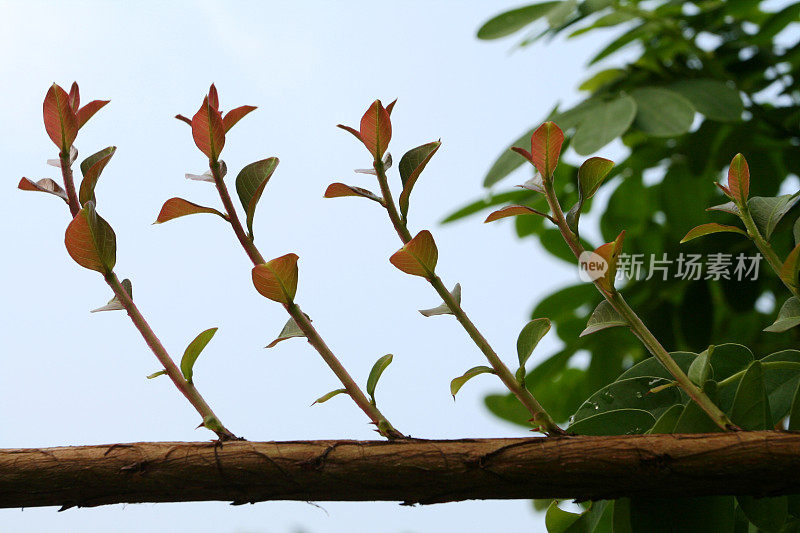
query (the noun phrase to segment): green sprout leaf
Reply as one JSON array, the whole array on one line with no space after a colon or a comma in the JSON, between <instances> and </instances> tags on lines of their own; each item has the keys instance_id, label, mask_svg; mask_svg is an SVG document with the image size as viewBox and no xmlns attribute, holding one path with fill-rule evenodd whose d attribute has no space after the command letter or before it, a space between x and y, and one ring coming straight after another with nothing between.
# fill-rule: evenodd
<instances>
[{"instance_id":1,"label":"green sprout leaf","mask_svg":"<svg viewBox=\"0 0 800 533\"><path fill-rule=\"evenodd\" d=\"M253 220L256 207L265 187L275 170L280 160L275 157L271 157L250 164L244 167L237 176L236 181L236 189L246 214L246 223L251 239L253 235Z\"/></svg>"},{"instance_id":2,"label":"green sprout leaf","mask_svg":"<svg viewBox=\"0 0 800 533\"><path fill-rule=\"evenodd\" d=\"M110 225L96 213L94 203L89 201L83 207L68 226L65 235L65 242L69 255L82 267L105 274L112 271L116 260L116 240L114 232Z\"/></svg>"},{"instance_id":3,"label":"green sprout leaf","mask_svg":"<svg viewBox=\"0 0 800 533\"><path fill-rule=\"evenodd\" d=\"M376 361L372 368L368 377L366 389L372 403L375 404L375 399L374 397L377 384L383 372L391 363L393 359L393 354L387 354Z\"/></svg>"},{"instance_id":4,"label":"green sprout leaf","mask_svg":"<svg viewBox=\"0 0 800 533\"><path fill-rule=\"evenodd\" d=\"M400 174L403 187L398 203L402 219L406 221L409 207L410 195L421 173L441 145L441 140L429 143L414 148L403 155L399 163L398 169Z\"/></svg>"},{"instance_id":5,"label":"green sprout leaf","mask_svg":"<svg viewBox=\"0 0 800 533\"><path fill-rule=\"evenodd\" d=\"M159 370L161 371L157 371L145 377L148 379L153 379L162 375L166 375L166 371L164 370Z\"/></svg>"},{"instance_id":6,"label":"green sprout leaf","mask_svg":"<svg viewBox=\"0 0 800 533\"><path fill-rule=\"evenodd\" d=\"M519 335L517 341L517 346L518 358L520 367L524 367L538 344L551 328L551 324L549 318L537 318L529 322L524 326Z\"/></svg>"},{"instance_id":7,"label":"green sprout leaf","mask_svg":"<svg viewBox=\"0 0 800 533\"><path fill-rule=\"evenodd\" d=\"M453 379L450 385L450 392L454 399L456 395L466 382L476 376L487 373L491 373L494 374L495 372L492 368L485 366L476 366L466 371L463 375Z\"/></svg>"},{"instance_id":8,"label":"green sprout leaf","mask_svg":"<svg viewBox=\"0 0 800 533\"><path fill-rule=\"evenodd\" d=\"M322 396L313 402L311 405L319 404L323 403L340 394L349 394L347 390L343 388L339 389L336 389Z\"/></svg>"},{"instance_id":9,"label":"green sprout leaf","mask_svg":"<svg viewBox=\"0 0 800 533\"><path fill-rule=\"evenodd\" d=\"M100 151L88 157L81 163L80 167L83 178L79 190L79 199L81 206L90 200L96 204L95 191L96 185L102 172L116 151L116 146L111 146Z\"/></svg>"},{"instance_id":10,"label":"green sprout leaf","mask_svg":"<svg viewBox=\"0 0 800 533\"><path fill-rule=\"evenodd\" d=\"M587 327L580 333L580 337L586 336L601 330L613 327L622 326L627 326L628 324L606 300L602 300L592 313L587 323Z\"/></svg>"},{"instance_id":11,"label":"green sprout leaf","mask_svg":"<svg viewBox=\"0 0 800 533\"><path fill-rule=\"evenodd\" d=\"M439 315L451 314L452 316L453 313L449 306L444 302L436 307L429 309L419 311L423 316L428 317ZM459 283L456 283L455 287L450 293L456 303L460 305L461 301L461 287Z\"/></svg>"},{"instance_id":12,"label":"green sprout leaf","mask_svg":"<svg viewBox=\"0 0 800 533\"><path fill-rule=\"evenodd\" d=\"M185 379L192 384L193 371L193 367L200 354L214 336L219 328L213 327L202 332L187 346L180 363L180 369Z\"/></svg>"}]
</instances>

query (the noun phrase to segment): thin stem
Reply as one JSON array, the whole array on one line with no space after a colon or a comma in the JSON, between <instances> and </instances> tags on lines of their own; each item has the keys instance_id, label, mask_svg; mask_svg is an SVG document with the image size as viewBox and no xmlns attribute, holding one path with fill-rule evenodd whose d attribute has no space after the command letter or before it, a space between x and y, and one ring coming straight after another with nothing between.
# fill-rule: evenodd
<instances>
[{"instance_id":1,"label":"thin stem","mask_svg":"<svg viewBox=\"0 0 800 533\"><path fill-rule=\"evenodd\" d=\"M221 441L238 439L235 435L224 427L218 418L193 384L185 380L183 376L156 335L117 278L116 274L112 271L105 275L104 279L126 311L148 345L164 367L165 372L171 379L180 392L184 395L203 418L203 425L215 432ZM80 206L75 189L70 159L67 150L67 155L60 154L61 166L65 189L68 196L70 211L74 219L80 210Z\"/></svg>"},{"instance_id":2,"label":"thin stem","mask_svg":"<svg viewBox=\"0 0 800 533\"><path fill-rule=\"evenodd\" d=\"M564 433L533 395L525 386L519 383L514 375L503 362L460 305L450 293L436 273L430 273L426 278L436 291L464 329L489 362L496 374L506 386L530 412L535 423L540 425L544 432L551 435L559 435ZM404 244L412 239L406 225L400 217L392 196L385 171L385 167L382 161L376 160L374 165L387 212L396 232L400 237Z\"/></svg>"},{"instance_id":3,"label":"thin stem","mask_svg":"<svg viewBox=\"0 0 800 533\"><path fill-rule=\"evenodd\" d=\"M202 417L204 425L216 433L221 440L237 440L236 436L224 427L211 408L200 394L194 385L185 379L181 372L159 340L120 282L116 275L113 271L105 275L105 280L113 291L117 299L127 312L136 327L147 344L164 368L166 374Z\"/></svg>"},{"instance_id":4,"label":"thin stem","mask_svg":"<svg viewBox=\"0 0 800 533\"><path fill-rule=\"evenodd\" d=\"M619 292L614 289L608 291L600 285L599 280L593 281L598 290L624 320L653 356L660 361L690 398L698 404L718 426L724 430L736 428L727 416L716 404L692 382L635 312L627 303ZM554 189L552 179L547 178L542 180L546 198L557 226L566 242L577 259L585 251L577 235L569 228Z\"/></svg>"},{"instance_id":5,"label":"thin stem","mask_svg":"<svg viewBox=\"0 0 800 533\"><path fill-rule=\"evenodd\" d=\"M390 439L405 438L403 434L394 428L376 406L372 404L335 355L326 344L309 319L300 309L296 303L291 302L283 306L304 334L309 342L315 349L341 382L348 394L358 406L376 426L381 434ZM243 248L255 266L266 262L251 237L246 234L223 179L218 161L210 160L210 167L215 183L230 223Z\"/></svg>"},{"instance_id":6,"label":"thin stem","mask_svg":"<svg viewBox=\"0 0 800 533\"><path fill-rule=\"evenodd\" d=\"M59 155L64 185L67 194L69 208L73 218L77 215L81 207L76 192L70 158L68 149L66 152L62 151Z\"/></svg>"},{"instance_id":7,"label":"thin stem","mask_svg":"<svg viewBox=\"0 0 800 533\"><path fill-rule=\"evenodd\" d=\"M762 361L761 363L765 370L769 369L774 370L800 370L800 362L794 361ZM718 388L726 386L736 382L743 377L747 370L746 368L718 382Z\"/></svg>"},{"instance_id":8,"label":"thin stem","mask_svg":"<svg viewBox=\"0 0 800 533\"><path fill-rule=\"evenodd\" d=\"M741 219L745 225L749 237L764 256L772 269L794 296L800 298L800 291L796 285L790 283L780 276L783 263L768 241L763 237L754 220L746 202L741 204L737 203Z\"/></svg>"},{"instance_id":9,"label":"thin stem","mask_svg":"<svg viewBox=\"0 0 800 533\"><path fill-rule=\"evenodd\" d=\"M231 197L221 175L219 162L215 160L210 160L210 168L218 191L230 223L238 239L248 256L255 265L265 263L264 259L255 245L251 237L247 235L242 225L232 201Z\"/></svg>"}]
</instances>

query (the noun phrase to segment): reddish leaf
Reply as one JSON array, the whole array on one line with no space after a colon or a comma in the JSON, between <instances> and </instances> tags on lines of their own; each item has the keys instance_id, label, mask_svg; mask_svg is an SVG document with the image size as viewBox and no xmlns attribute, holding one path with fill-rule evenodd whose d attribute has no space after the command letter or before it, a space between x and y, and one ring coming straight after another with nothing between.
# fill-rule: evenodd
<instances>
[{"instance_id":1,"label":"reddish leaf","mask_svg":"<svg viewBox=\"0 0 800 533\"><path fill-rule=\"evenodd\" d=\"M715 223L706 223L691 229L679 243L684 243L699 237L714 233L727 232L740 233L738 234L747 235L745 231L737 227Z\"/></svg>"},{"instance_id":2,"label":"reddish leaf","mask_svg":"<svg viewBox=\"0 0 800 533\"><path fill-rule=\"evenodd\" d=\"M391 139L392 131L389 113L383 106L379 100L376 100L365 113L362 117L360 125L360 137L369 151L370 151L376 160L381 159Z\"/></svg>"},{"instance_id":3,"label":"reddish leaf","mask_svg":"<svg viewBox=\"0 0 800 533\"><path fill-rule=\"evenodd\" d=\"M360 132L351 127L340 124L338 124L337 127L349 132L356 137L359 141L364 142L360 133Z\"/></svg>"},{"instance_id":4,"label":"reddish leaf","mask_svg":"<svg viewBox=\"0 0 800 533\"><path fill-rule=\"evenodd\" d=\"M541 125L533 134L531 138L531 149L530 153L532 162L544 179L550 179L557 165L564 137L562 130L553 121L548 121Z\"/></svg>"},{"instance_id":5,"label":"reddish leaf","mask_svg":"<svg viewBox=\"0 0 800 533\"><path fill-rule=\"evenodd\" d=\"M266 263L255 266L252 270L252 277L254 286L260 294L274 301L285 304L292 302L296 293L298 281L297 254L291 253L272 260Z\"/></svg>"},{"instance_id":6,"label":"reddish leaf","mask_svg":"<svg viewBox=\"0 0 800 533\"><path fill-rule=\"evenodd\" d=\"M593 252L604 259L608 265L608 268L602 277L597 280L602 288L610 292L614 290L614 280L616 276L618 258L622 250L625 233L624 229L614 241L602 245Z\"/></svg>"},{"instance_id":7,"label":"reddish leaf","mask_svg":"<svg viewBox=\"0 0 800 533\"><path fill-rule=\"evenodd\" d=\"M389 115L391 115L392 112L395 105L397 101L397 99L395 99L386 106L386 110Z\"/></svg>"},{"instance_id":8,"label":"reddish leaf","mask_svg":"<svg viewBox=\"0 0 800 533\"><path fill-rule=\"evenodd\" d=\"M226 133L239 121L245 116L257 108L258 107L252 106L248 106L246 105L235 108L230 111L224 116L223 121L224 130Z\"/></svg>"},{"instance_id":9,"label":"reddish leaf","mask_svg":"<svg viewBox=\"0 0 800 533\"><path fill-rule=\"evenodd\" d=\"M59 184L50 178L45 178L34 182L24 177L22 177L17 187L21 190L43 192L55 195L61 198L66 202L68 202L68 198L67 194Z\"/></svg>"},{"instance_id":10,"label":"reddish leaf","mask_svg":"<svg viewBox=\"0 0 800 533\"><path fill-rule=\"evenodd\" d=\"M210 87L208 96L209 100L209 104L215 109L219 110L219 99L217 90L213 82Z\"/></svg>"},{"instance_id":11,"label":"reddish leaf","mask_svg":"<svg viewBox=\"0 0 800 533\"><path fill-rule=\"evenodd\" d=\"M43 115L45 127L48 135L54 143L63 153L67 153L70 147L76 138L79 127L77 118L69 104L69 96L61 87L54 83L48 91L44 100L43 107Z\"/></svg>"},{"instance_id":12,"label":"reddish leaf","mask_svg":"<svg viewBox=\"0 0 800 533\"><path fill-rule=\"evenodd\" d=\"M780 271L779 276L784 282L791 286L797 286L798 280L798 272L800 269L800 245L797 245L788 255Z\"/></svg>"},{"instance_id":13,"label":"reddish leaf","mask_svg":"<svg viewBox=\"0 0 800 533\"><path fill-rule=\"evenodd\" d=\"M180 217L192 214L204 213L215 214L227 220L227 216L216 209L202 206L188 201L178 197L169 199L165 202L154 224L158 224Z\"/></svg>"},{"instance_id":14,"label":"reddish leaf","mask_svg":"<svg viewBox=\"0 0 800 533\"><path fill-rule=\"evenodd\" d=\"M207 96L200 108L194 116L192 120L192 132L195 143L200 150L211 160L217 160L218 157L224 146L225 140L225 132L221 115L218 110L209 103Z\"/></svg>"},{"instance_id":15,"label":"reddish leaf","mask_svg":"<svg viewBox=\"0 0 800 533\"><path fill-rule=\"evenodd\" d=\"M186 123L191 126L192 124L192 120L186 117L181 114L179 114L174 117L175 118Z\"/></svg>"},{"instance_id":16,"label":"reddish leaf","mask_svg":"<svg viewBox=\"0 0 800 533\"><path fill-rule=\"evenodd\" d=\"M104 274L113 270L116 258L116 244L114 231L109 224L96 213L93 202L87 202L68 226L65 235L65 245L70 256L81 266Z\"/></svg>"},{"instance_id":17,"label":"reddish leaf","mask_svg":"<svg viewBox=\"0 0 800 533\"><path fill-rule=\"evenodd\" d=\"M87 121L103 107L110 102L108 101L99 100L95 100L90 102L83 107L78 110L77 115L77 121L79 129L83 127Z\"/></svg>"},{"instance_id":18,"label":"reddish leaf","mask_svg":"<svg viewBox=\"0 0 800 533\"><path fill-rule=\"evenodd\" d=\"M539 215L552 220L550 216L537 210L531 208L527 206L517 205L509 205L493 212L488 216L484 222L487 223L513 216L522 215Z\"/></svg>"},{"instance_id":19,"label":"reddish leaf","mask_svg":"<svg viewBox=\"0 0 800 533\"><path fill-rule=\"evenodd\" d=\"M729 188L717 182L716 185L728 198L733 199L733 197L732 193Z\"/></svg>"},{"instance_id":20,"label":"reddish leaf","mask_svg":"<svg viewBox=\"0 0 800 533\"><path fill-rule=\"evenodd\" d=\"M350 186L342 183L337 182L329 185L324 195L324 198L346 197L349 196L364 197L372 200L384 205L384 200L370 191L359 187Z\"/></svg>"},{"instance_id":21,"label":"reddish leaf","mask_svg":"<svg viewBox=\"0 0 800 533\"><path fill-rule=\"evenodd\" d=\"M116 147L112 146L102 150L84 160L81 164L81 171L84 176L79 189L79 200L81 205L89 201L96 203L95 193L94 191L98 180L102 172L116 151Z\"/></svg>"},{"instance_id":22,"label":"reddish leaf","mask_svg":"<svg viewBox=\"0 0 800 533\"><path fill-rule=\"evenodd\" d=\"M744 204L747 200L749 193L750 175L748 165L743 155L739 152L733 159L729 168L728 177L728 187L730 194L735 201L740 204Z\"/></svg>"},{"instance_id":23,"label":"reddish leaf","mask_svg":"<svg viewBox=\"0 0 800 533\"><path fill-rule=\"evenodd\" d=\"M523 148L519 147L511 147L510 149L523 157L527 160L532 163L534 163L533 157L532 157L531 153Z\"/></svg>"},{"instance_id":24,"label":"reddish leaf","mask_svg":"<svg viewBox=\"0 0 800 533\"><path fill-rule=\"evenodd\" d=\"M73 82L70 90L69 97L69 103L71 108L75 113L79 108L80 100L79 87L77 82Z\"/></svg>"},{"instance_id":25,"label":"reddish leaf","mask_svg":"<svg viewBox=\"0 0 800 533\"><path fill-rule=\"evenodd\" d=\"M433 273L438 259L438 251L431 233L427 230L423 230L403 247L390 257L390 262L398 269L408 274L425 277Z\"/></svg>"}]
</instances>

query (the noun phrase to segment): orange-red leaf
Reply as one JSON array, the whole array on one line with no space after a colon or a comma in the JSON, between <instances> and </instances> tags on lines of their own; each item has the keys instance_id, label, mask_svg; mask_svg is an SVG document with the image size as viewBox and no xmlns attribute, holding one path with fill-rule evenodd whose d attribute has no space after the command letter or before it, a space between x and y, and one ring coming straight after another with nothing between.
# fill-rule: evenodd
<instances>
[{"instance_id":1,"label":"orange-red leaf","mask_svg":"<svg viewBox=\"0 0 800 533\"><path fill-rule=\"evenodd\" d=\"M77 82L73 82L70 90L69 97L69 101L71 109L75 112L79 109L80 99L79 87Z\"/></svg>"},{"instance_id":2,"label":"orange-red leaf","mask_svg":"<svg viewBox=\"0 0 800 533\"><path fill-rule=\"evenodd\" d=\"M383 199L379 197L370 191L359 187L351 186L337 182L329 185L324 194L324 198L346 197L349 196L364 197L377 202L383 205Z\"/></svg>"},{"instance_id":3,"label":"orange-red leaf","mask_svg":"<svg viewBox=\"0 0 800 533\"><path fill-rule=\"evenodd\" d=\"M548 215L539 211L526 206L518 205L509 205L493 212L488 216L484 222L487 223L509 217L520 215L538 215L550 218Z\"/></svg>"},{"instance_id":4,"label":"orange-red leaf","mask_svg":"<svg viewBox=\"0 0 800 533\"><path fill-rule=\"evenodd\" d=\"M800 243L790 252L780 270L779 277L786 283L791 286L797 286L798 282L798 271L800 271Z\"/></svg>"},{"instance_id":5,"label":"orange-red leaf","mask_svg":"<svg viewBox=\"0 0 800 533\"><path fill-rule=\"evenodd\" d=\"M93 202L87 202L68 226L65 235L65 245L70 256L81 266L104 274L111 271L115 265L116 255L116 244L114 231L109 224L96 213Z\"/></svg>"},{"instance_id":6,"label":"orange-red leaf","mask_svg":"<svg viewBox=\"0 0 800 533\"><path fill-rule=\"evenodd\" d=\"M532 134L531 141L531 149L530 153L532 162L544 179L550 179L557 165L564 138L562 130L552 121L548 121L543 124Z\"/></svg>"},{"instance_id":7,"label":"orange-red leaf","mask_svg":"<svg viewBox=\"0 0 800 533\"><path fill-rule=\"evenodd\" d=\"M408 274L426 277L434 272L438 257L438 250L431 234L428 230L423 230L403 247L390 257L390 262L400 270Z\"/></svg>"},{"instance_id":8,"label":"orange-red leaf","mask_svg":"<svg viewBox=\"0 0 800 533\"><path fill-rule=\"evenodd\" d=\"M360 138L367 148L372 154L376 160L380 160L386 150L391 139L392 131L389 112L383 107L380 100L376 100L369 108L362 117L360 125Z\"/></svg>"},{"instance_id":9,"label":"orange-red leaf","mask_svg":"<svg viewBox=\"0 0 800 533\"><path fill-rule=\"evenodd\" d=\"M223 119L224 130L226 133L239 121L245 116L257 108L258 107L245 105L233 109L226 113Z\"/></svg>"},{"instance_id":10,"label":"orange-red leaf","mask_svg":"<svg viewBox=\"0 0 800 533\"><path fill-rule=\"evenodd\" d=\"M619 256L622 251L625 232L624 229L614 241L602 245L593 252L604 259L608 265L608 268L603 276L597 280L601 287L608 291L614 291L614 280L616 276L617 266L617 261Z\"/></svg>"},{"instance_id":11,"label":"orange-red leaf","mask_svg":"<svg viewBox=\"0 0 800 533\"><path fill-rule=\"evenodd\" d=\"M87 121L103 107L110 102L109 101L95 100L90 102L78 110L77 115L77 121L79 129L83 127Z\"/></svg>"},{"instance_id":12,"label":"orange-red leaf","mask_svg":"<svg viewBox=\"0 0 800 533\"><path fill-rule=\"evenodd\" d=\"M77 118L69 103L70 99L69 96L61 87L54 83L47 92L43 105L43 115L45 127L49 137L54 143L63 153L67 153L70 147L76 138L79 127Z\"/></svg>"},{"instance_id":13,"label":"orange-red leaf","mask_svg":"<svg viewBox=\"0 0 800 533\"><path fill-rule=\"evenodd\" d=\"M212 83L209 90L209 104L215 109L219 110L219 101L218 92L214 84Z\"/></svg>"},{"instance_id":14,"label":"orange-red leaf","mask_svg":"<svg viewBox=\"0 0 800 533\"><path fill-rule=\"evenodd\" d=\"M386 110L389 115L391 115L392 112L395 105L397 101L397 99L395 99L386 106Z\"/></svg>"},{"instance_id":15,"label":"orange-red leaf","mask_svg":"<svg viewBox=\"0 0 800 533\"><path fill-rule=\"evenodd\" d=\"M253 267L252 272L253 284L259 293L267 298L280 303L289 304L294 298L296 293L298 280L297 254L291 253Z\"/></svg>"},{"instance_id":16,"label":"orange-red leaf","mask_svg":"<svg viewBox=\"0 0 800 533\"><path fill-rule=\"evenodd\" d=\"M715 223L707 223L698 226L690 230L680 242L680 243L684 243L699 237L714 233L725 232L729 232L738 233L743 235L747 235L745 231L737 227Z\"/></svg>"},{"instance_id":17,"label":"orange-red leaf","mask_svg":"<svg viewBox=\"0 0 800 533\"><path fill-rule=\"evenodd\" d=\"M216 209L203 206L190 202L181 198L176 197L170 199L165 202L154 224L158 224L180 217L192 214L204 213L215 214L227 220L226 216Z\"/></svg>"},{"instance_id":18,"label":"orange-red leaf","mask_svg":"<svg viewBox=\"0 0 800 533\"><path fill-rule=\"evenodd\" d=\"M24 177L22 177L18 185L18 189L26 191L34 191L52 194L61 198L66 202L68 202L68 198L66 193L62 187L56 182L48 177L34 182Z\"/></svg>"},{"instance_id":19,"label":"orange-red leaf","mask_svg":"<svg viewBox=\"0 0 800 533\"><path fill-rule=\"evenodd\" d=\"M737 203L742 204L746 203L749 193L750 175L748 165L744 156L739 152L733 159L729 168L728 177L728 187L730 194Z\"/></svg>"},{"instance_id":20,"label":"orange-red leaf","mask_svg":"<svg viewBox=\"0 0 800 533\"><path fill-rule=\"evenodd\" d=\"M208 97L205 97L203 103L200 108L194 116L192 120L192 132L195 143L200 150L211 160L216 160L223 148L225 143L225 132L222 117L218 110L210 104Z\"/></svg>"}]
</instances>

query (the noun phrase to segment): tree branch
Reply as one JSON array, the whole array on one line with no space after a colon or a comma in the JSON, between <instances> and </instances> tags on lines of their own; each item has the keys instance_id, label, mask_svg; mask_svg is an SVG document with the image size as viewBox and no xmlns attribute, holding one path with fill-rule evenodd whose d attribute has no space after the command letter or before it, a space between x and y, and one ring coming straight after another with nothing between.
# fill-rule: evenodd
<instances>
[{"instance_id":1,"label":"tree branch","mask_svg":"<svg viewBox=\"0 0 800 533\"><path fill-rule=\"evenodd\" d=\"M247 442L203 443L160 442L32 449L0 449L0 507L91 506L122 503L200 501L221 500L240 504L271 500L324 501L397 501L426 504L473 499L567 498L580 500L640 496L659 497L728 494L772 495L800 493L800 433L772 432L739 432L707 434L440 440Z\"/></svg>"}]
</instances>

